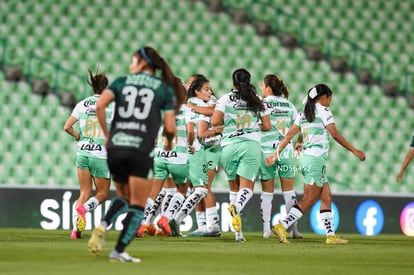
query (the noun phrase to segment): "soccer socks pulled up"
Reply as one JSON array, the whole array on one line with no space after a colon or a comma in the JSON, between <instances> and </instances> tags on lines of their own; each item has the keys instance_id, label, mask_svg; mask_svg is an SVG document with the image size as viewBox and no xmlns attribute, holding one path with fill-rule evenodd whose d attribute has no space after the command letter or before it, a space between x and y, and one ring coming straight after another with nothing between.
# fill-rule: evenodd
<instances>
[{"instance_id":1,"label":"soccer socks pulled up","mask_svg":"<svg viewBox=\"0 0 414 275\"><path fill-rule=\"evenodd\" d=\"M196 219L198 231L200 231L202 232L207 230L206 223L206 212L202 211L196 211L195 216L196 214Z\"/></svg>"},{"instance_id":2,"label":"soccer socks pulled up","mask_svg":"<svg viewBox=\"0 0 414 275\"><path fill-rule=\"evenodd\" d=\"M287 216L280 222L283 226L285 229L289 228L292 224L298 220L303 216L303 212L299 207L298 205L294 205L287 214Z\"/></svg>"},{"instance_id":3,"label":"soccer socks pulled up","mask_svg":"<svg viewBox=\"0 0 414 275\"><path fill-rule=\"evenodd\" d=\"M123 222L123 230L122 230L117 243L115 250L120 253L124 252L125 248L131 241L134 237L143 217L144 208L134 205L135 206L130 206L127 211L127 215Z\"/></svg>"},{"instance_id":4,"label":"soccer socks pulled up","mask_svg":"<svg viewBox=\"0 0 414 275\"><path fill-rule=\"evenodd\" d=\"M89 198L87 202L84 204L83 205L88 213L89 212L90 212L97 208L99 204L99 201L94 197L90 197L92 198Z\"/></svg>"},{"instance_id":5,"label":"soccer socks pulled up","mask_svg":"<svg viewBox=\"0 0 414 275\"><path fill-rule=\"evenodd\" d=\"M214 207L210 207L206 209L206 217L207 227L208 231L220 231L219 222L219 217L218 213L217 208L215 205Z\"/></svg>"},{"instance_id":6,"label":"soccer socks pulled up","mask_svg":"<svg viewBox=\"0 0 414 275\"><path fill-rule=\"evenodd\" d=\"M329 209L325 209L327 210L320 210L320 218L325 228L325 232L327 236L331 236L335 235L335 233L333 221L333 214L331 210Z\"/></svg>"},{"instance_id":7,"label":"soccer socks pulled up","mask_svg":"<svg viewBox=\"0 0 414 275\"><path fill-rule=\"evenodd\" d=\"M261 215L263 226L263 231L266 232L271 232L271 228L270 224L271 214L272 207L273 193L267 192L262 192L261 195L261 202L260 207Z\"/></svg>"},{"instance_id":8,"label":"soccer socks pulled up","mask_svg":"<svg viewBox=\"0 0 414 275\"><path fill-rule=\"evenodd\" d=\"M283 191L282 193L284 198L285 204L286 212L289 212L292 207L297 203L295 191L293 190L289 190L291 191Z\"/></svg>"},{"instance_id":9,"label":"soccer socks pulled up","mask_svg":"<svg viewBox=\"0 0 414 275\"><path fill-rule=\"evenodd\" d=\"M207 188L199 187L194 189L196 190L184 201L184 202L181 208L177 213L174 218L177 224L181 224L182 220L193 211L197 203L199 203L207 194Z\"/></svg>"},{"instance_id":10,"label":"soccer socks pulled up","mask_svg":"<svg viewBox=\"0 0 414 275\"><path fill-rule=\"evenodd\" d=\"M252 197L253 195L253 191L247 188L243 188L238 191L236 201L234 205L236 208L237 214L240 214L242 210L243 210L245 206Z\"/></svg>"},{"instance_id":11,"label":"soccer socks pulled up","mask_svg":"<svg viewBox=\"0 0 414 275\"><path fill-rule=\"evenodd\" d=\"M165 196L161 204L161 216L164 215L165 215L165 211L166 211L173 197L177 190L177 188L164 188L165 190Z\"/></svg>"},{"instance_id":12,"label":"soccer socks pulled up","mask_svg":"<svg viewBox=\"0 0 414 275\"><path fill-rule=\"evenodd\" d=\"M181 193L177 192L176 192L172 198L164 214L164 215L168 217L168 219L172 219L177 212L181 207L185 199L185 198Z\"/></svg>"},{"instance_id":13,"label":"soccer socks pulled up","mask_svg":"<svg viewBox=\"0 0 414 275\"><path fill-rule=\"evenodd\" d=\"M128 210L128 201L120 197L116 197L112 199L111 204L107 212L103 221L105 222L106 226L108 226L115 222L118 216L124 213Z\"/></svg>"},{"instance_id":14,"label":"soccer socks pulled up","mask_svg":"<svg viewBox=\"0 0 414 275\"><path fill-rule=\"evenodd\" d=\"M239 193L232 191L230 191L229 194L229 201L231 205L234 205L236 203L237 195Z\"/></svg>"}]
</instances>

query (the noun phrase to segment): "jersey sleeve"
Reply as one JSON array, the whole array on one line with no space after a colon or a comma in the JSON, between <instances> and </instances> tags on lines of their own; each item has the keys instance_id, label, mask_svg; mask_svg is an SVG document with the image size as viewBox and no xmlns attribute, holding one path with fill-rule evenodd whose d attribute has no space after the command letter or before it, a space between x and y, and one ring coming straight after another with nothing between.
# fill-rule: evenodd
<instances>
[{"instance_id":1,"label":"jersey sleeve","mask_svg":"<svg viewBox=\"0 0 414 275\"><path fill-rule=\"evenodd\" d=\"M226 106L225 102L226 96L224 96L220 97L217 101L217 103L215 107L215 110L219 111L223 113L225 113L225 106Z\"/></svg>"},{"instance_id":2,"label":"jersey sleeve","mask_svg":"<svg viewBox=\"0 0 414 275\"><path fill-rule=\"evenodd\" d=\"M411 148L414 148L414 134L410 145Z\"/></svg>"},{"instance_id":3,"label":"jersey sleeve","mask_svg":"<svg viewBox=\"0 0 414 275\"><path fill-rule=\"evenodd\" d=\"M294 121L294 124L300 127L300 122L302 118L304 115L305 114L301 111L302 112L298 113Z\"/></svg>"},{"instance_id":4,"label":"jersey sleeve","mask_svg":"<svg viewBox=\"0 0 414 275\"><path fill-rule=\"evenodd\" d=\"M213 95L211 95L210 100L207 102L208 106L214 105L217 104L217 98Z\"/></svg>"},{"instance_id":5,"label":"jersey sleeve","mask_svg":"<svg viewBox=\"0 0 414 275\"><path fill-rule=\"evenodd\" d=\"M321 110L320 115L320 116L322 120L325 127L331 124L333 124L335 123L334 118L332 113L328 107L325 107Z\"/></svg>"},{"instance_id":6,"label":"jersey sleeve","mask_svg":"<svg viewBox=\"0 0 414 275\"><path fill-rule=\"evenodd\" d=\"M292 121L293 123L296 119L298 115L298 112L296 108L293 104L291 104L292 112L293 112L292 115Z\"/></svg>"},{"instance_id":7,"label":"jersey sleeve","mask_svg":"<svg viewBox=\"0 0 414 275\"><path fill-rule=\"evenodd\" d=\"M208 123L210 123L210 118L211 120L210 116L205 116L207 115L200 114L199 119L197 120L201 121L199 120L206 121Z\"/></svg>"},{"instance_id":8,"label":"jersey sleeve","mask_svg":"<svg viewBox=\"0 0 414 275\"><path fill-rule=\"evenodd\" d=\"M73 110L71 114L71 116L75 117L78 121L80 116L80 114L79 116L80 112L80 109L82 105L82 102L84 101L82 101L78 103L77 104Z\"/></svg>"},{"instance_id":9,"label":"jersey sleeve","mask_svg":"<svg viewBox=\"0 0 414 275\"><path fill-rule=\"evenodd\" d=\"M186 109L185 116L185 120L186 124L189 123L195 123L196 117L196 116L195 112L190 109Z\"/></svg>"}]
</instances>

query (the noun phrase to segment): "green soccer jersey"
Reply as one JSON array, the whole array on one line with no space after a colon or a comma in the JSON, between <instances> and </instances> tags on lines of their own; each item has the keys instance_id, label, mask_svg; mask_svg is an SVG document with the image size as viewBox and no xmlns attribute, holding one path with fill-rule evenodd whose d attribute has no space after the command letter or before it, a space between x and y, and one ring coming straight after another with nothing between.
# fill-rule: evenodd
<instances>
[{"instance_id":1,"label":"green soccer jersey","mask_svg":"<svg viewBox=\"0 0 414 275\"><path fill-rule=\"evenodd\" d=\"M173 138L172 149L169 151L164 150L166 143L165 137L162 134L163 128L161 126L158 134L156 150L155 155L156 158L162 158L173 164L184 164L188 162L187 143L186 118L186 114L189 110L187 106L184 103L180 108L179 112L176 116L176 129L177 129L175 137Z\"/></svg>"},{"instance_id":2,"label":"green soccer jersey","mask_svg":"<svg viewBox=\"0 0 414 275\"><path fill-rule=\"evenodd\" d=\"M270 131L266 131L262 132L261 142L262 146L262 151L266 154L271 153L275 151L279 143L284 137L295 120L297 116L297 111L293 104L285 98L277 96L267 96L263 101L266 108L265 112L269 115L272 127ZM286 148L293 149L293 147L290 142Z\"/></svg>"},{"instance_id":3,"label":"green soccer jersey","mask_svg":"<svg viewBox=\"0 0 414 275\"><path fill-rule=\"evenodd\" d=\"M329 134L326 128L329 124L335 123L332 113L328 107L325 107L318 103L315 103L315 119L312 123L307 121L303 112L300 112L294 123L300 127L303 137L303 154L309 155L317 157L328 154L329 148Z\"/></svg>"},{"instance_id":4,"label":"green soccer jersey","mask_svg":"<svg viewBox=\"0 0 414 275\"><path fill-rule=\"evenodd\" d=\"M260 143L261 135L259 125L261 116L266 116L267 114L263 112L257 113L254 112L250 109L246 108L246 102L240 99L240 98L236 90L224 95L218 99L215 110L223 113L224 117L224 128L222 133L223 135L221 142L221 146L223 147L229 144L241 142L247 140L253 140Z\"/></svg>"},{"instance_id":5,"label":"green soccer jersey","mask_svg":"<svg viewBox=\"0 0 414 275\"><path fill-rule=\"evenodd\" d=\"M96 104L99 99L99 95L95 95L84 99L77 104L73 110L71 115L77 119L79 123L80 135L80 139L78 142L78 146L77 155L81 155L105 159L107 157L107 153L104 144L105 138L96 115ZM109 104L105 111L106 113L106 121L109 129L113 115L113 104Z\"/></svg>"},{"instance_id":6,"label":"green soccer jersey","mask_svg":"<svg viewBox=\"0 0 414 275\"><path fill-rule=\"evenodd\" d=\"M197 151L201 150L202 146L198 137L198 125L200 120L206 121L208 124L210 121L210 117L195 112L191 110L190 109L188 113L187 111L187 122L190 122L194 124L195 139L193 145L196 151ZM188 98L188 102L195 106L206 107L208 107L208 104L201 99L196 97Z\"/></svg>"},{"instance_id":7,"label":"green soccer jersey","mask_svg":"<svg viewBox=\"0 0 414 275\"><path fill-rule=\"evenodd\" d=\"M174 112L174 95L173 88L165 83L164 81L156 76L143 73L137 73L118 78L109 86L109 90L113 92L115 100L115 114L111 129L107 148L110 149L114 148L121 149L135 150L145 154L150 154L154 147L154 142L162 121L161 112Z\"/></svg>"}]
</instances>

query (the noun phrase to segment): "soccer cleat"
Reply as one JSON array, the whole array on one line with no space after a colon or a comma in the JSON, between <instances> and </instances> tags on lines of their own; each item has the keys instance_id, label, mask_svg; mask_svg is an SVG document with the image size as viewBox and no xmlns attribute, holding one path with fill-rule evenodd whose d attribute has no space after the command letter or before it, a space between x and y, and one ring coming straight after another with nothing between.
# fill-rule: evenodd
<instances>
[{"instance_id":1,"label":"soccer cleat","mask_svg":"<svg viewBox=\"0 0 414 275\"><path fill-rule=\"evenodd\" d=\"M264 231L263 234L263 238L271 238L272 234L272 232L270 231Z\"/></svg>"},{"instance_id":2,"label":"soccer cleat","mask_svg":"<svg viewBox=\"0 0 414 275\"><path fill-rule=\"evenodd\" d=\"M172 234L172 230L167 217L166 216L162 216L158 221L157 224L159 228L161 228L166 235L171 236Z\"/></svg>"},{"instance_id":3,"label":"soccer cleat","mask_svg":"<svg viewBox=\"0 0 414 275\"><path fill-rule=\"evenodd\" d=\"M76 230L73 230L71 233L70 238L73 239L81 239L81 232Z\"/></svg>"},{"instance_id":4,"label":"soccer cleat","mask_svg":"<svg viewBox=\"0 0 414 275\"><path fill-rule=\"evenodd\" d=\"M157 230L155 226L152 224L141 224L136 233L136 236L143 239L144 235L149 235L154 236Z\"/></svg>"},{"instance_id":5,"label":"soccer cleat","mask_svg":"<svg viewBox=\"0 0 414 275\"><path fill-rule=\"evenodd\" d=\"M289 243L289 241L287 239L287 232L283 225L280 223L277 224L273 226L275 227L272 228L273 232L277 235L278 238L280 243Z\"/></svg>"},{"instance_id":6,"label":"soccer cleat","mask_svg":"<svg viewBox=\"0 0 414 275\"><path fill-rule=\"evenodd\" d=\"M301 239L303 238L302 234L298 231L297 226L297 221L296 221L287 229L287 233L288 232L291 239Z\"/></svg>"},{"instance_id":7,"label":"soccer cleat","mask_svg":"<svg viewBox=\"0 0 414 275\"><path fill-rule=\"evenodd\" d=\"M138 258L135 258L130 256L127 252L124 252L120 253L113 249L109 255L109 260L112 262L126 262L139 263L142 261Z\"/></svg>"},{"instance_id":8,"label":"soccer cleat","mask_svg":"<svg viewBox=\"0 0 414 275\"><path fill-rule=\"evenodd\" d=\"M221 236L221 232L217 230L213 230L215 231L207 231L201 232L201 236L204 237L219 237Z\"/></svg>"},{"instance_id":9,"label":"soccer cleat","mask_svg":"<svg viewBox=\"0 0 414 275\"><path fill-rule=\"evenodd\" d=\"M141 238L145 237L144 236L147 232L147 226L149 226L145 224L141 224L136 232L136 237Z\"/></svg>"},{"instance_id":10,"label":"soccer cleat","mask_svg":"<svg viewBox=\"0 0 414 275\"><path fill-rule=\"evenodd\" d=\"M78 232L79 231L84 231L86 226L86 208L82 205L80 206L78 206L76 210L78 214L77 225Z\"/></svg>"},{"instance_id":11,"label":"soccer cleat","mask_svg":"<svg viewBox=\"0 0 414 275\"><path fill-rule=\"evenodd\" d=\"M242 232L241 231L239 232L235 232L235 239L236 243L245 243L246 241L246 239L244 237Z\"/></svg>"},{"instance_id":12,"label":"soccer cleat","mask_svg":"<svg viewBox=\"0 0 414 275\"><path fill-rule=\"evenodd\" d=\"M157 229L155 232L154 236L165 236L165 235L164 231L160 230L161 229Z\"/></svg>"},{"instance_id":13,"label":"soccer cleat","mask_svg":"<svg viewBox=\"0 0 414 275\"><path fill-rule=\"evenodd\" d=\"M105 225L100 224L94 229L90 238L88 242L88 248L91 253L95 255L99 255L104 245L105 241L105 234L106 230L104 226Z\"/></svg>"},{"instance_id":14,"label":"soccer cleat","mask_svg":"<svg viewBox=\"0 0 414 275\"><path fill-rule=\"evenodd\" d=\"M327 244L344 244L348 243L348 240L342 239L338 236L334 235L330 236L327 236L326 243Z\"/></svg>"},{"instance_id":15,"label":"soccer cleat","mask_svg":"<svg viewBox=\"0 0 414 275\"><path fill-rule=\"evenodd\" d=\"M243 237L244 238L240 238L236 239L236 243L245 243L246 241L247 240Z\"/></svg>"},{"instance_id":16,"label":"soccer cleat","mask_svg":"<svg viewBox=\"0 0 414 275\"><path fill-rule=\"evenodd\" d=\"M296 230L292 230L290 233L290 238L293 239L303 239L303 235L298 231Z\"/></svg>"},{"instance_id":17,"label":"soccer cleat","mask_svg":"<svg viewBox=\"0 0 414 275\"><path fill-rule=\"evenodd\" d=\"M232 217L232 225L234 229L236 232L240 232L242 228L242 224L240 215L236 213L236 209L234 205L230 205L228 208L228 210L230 214Z\"/></svg>"},{"instance_id":18,"label":"soccer cleat","mask_svg":"<svg viewBox=\"0 0 414 275\"><path fill-rule=\"evenodd\" d=\"M202 231L198 229L186 235L186 237L199 237L203 235L203 231Z\"/></svg>"},{"instance_id":19,"label":"soccer cleat","mask_svg":"<svg viewBox=\"0 0 414 275\"><path fill-rule=\"evenodd\" d=\"M182 236L180 232L179 226L174 219L171 219L169 222L170 229L172 234L170 235L175 236Z\"/></svg>"}]
</instances>

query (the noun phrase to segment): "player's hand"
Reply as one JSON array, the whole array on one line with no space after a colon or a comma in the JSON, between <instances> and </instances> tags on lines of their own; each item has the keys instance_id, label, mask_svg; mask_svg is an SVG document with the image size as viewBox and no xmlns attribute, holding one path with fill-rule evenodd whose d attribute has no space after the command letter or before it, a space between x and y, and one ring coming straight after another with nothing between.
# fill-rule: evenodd
<instances>
[{"instance_id":1,"label":"player's hand","mask_svg":"<svg viewBox=\"0 0 414 275\"><path fill-rule=\"evenodd\" d=\"M74 132L74 134L73 135L75 140L78 141L80 140L80 133L78 132Z\"/></svg>"},{"instance_id":2,"label":"player's hand","mask_svg":"<svg viewBox=\"0 0 414 275\"><path fill-rule=\"evenodd\" d=\"M221 134L224 128L224 125L218 125L220 126L215 126L214 128L216 135L219 134Z\"/></svg>"},{"instance_id":3,"label":"player's hand","mask_svg":"<svg viewBox=\"0 0 414 275\"><path fill-rule=\"evenodd\" d=\"M273 153L266 158L265 161L266 165L269 166L273 165L277 158L277 153L275 153L277 152Z\"/></svg>"},{"instance_id":4,"label":"player's hand","mask_svg":"<svg viewBox=\"0 0 414 275\"><path fill-rule=\"evenodd\" d=\"M401 182L403 177L403 173L401 172L399 172L397 176L397 182Z\"/></svg>"},{"instance_id":5,"label":"player's hand","mask_svg":"<svg viewBox=\"0 0 414 275\"><path fill-rule=\"evenodd\" d=\"M295 151L302 152L303 148L303 144L299 142L297 142L294 147L294 149Z\"/></svg>"},{"instance_id":6,"label":"player's hand","mask_svg":"<svg viewBox=\"0 0 414 275\"><path fill-rule=\"evenodd\" d=\"M360 150L356 150L354 153L354 155L360 159L362 161L364 161L366 158L366 156L364 152Z\"/></svg>"},{"instance_id":7,"label":"player's hand","mask_svg":"<svg viewBox=\"0 0 414 275\"><path fill-rule=\"evenodd\" d=\"M165 151L171 151L172 147L172 140L166 139L166 142L164 148Z\"/></svg>"},{"instance_id":8,"label":"player's hand","mask_svg":"<svg viewBox=\"0 0 414 275\"><path fill-rule=\"evenodd\" d=\"M195 149L194 146L188 146L187 150L189 154L194 154L195 153Z\"/></svg>"}]
</instances>

